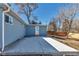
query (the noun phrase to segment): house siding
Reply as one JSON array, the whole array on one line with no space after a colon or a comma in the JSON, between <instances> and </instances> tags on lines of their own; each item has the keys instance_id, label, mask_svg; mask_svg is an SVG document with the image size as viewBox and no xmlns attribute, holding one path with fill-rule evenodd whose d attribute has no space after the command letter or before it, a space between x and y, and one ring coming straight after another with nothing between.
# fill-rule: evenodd
<instances>
[{"instance_id":1,"label":"house siding","mask_svg":"<svg viewBox=\"0 0 79 59\"><path fill-rule=\"evenodd\" d=\"M25 36L25 25L20 22L16 19L17 18L12 16L13 18L13 24L9 24L5 22L4 27L5 27L4 32L4 46L8 45L13 42L16 41L16 40L21 38ZM9 13L9 15L10 15L10 14Z\"/></svg>"},{"instance_id":2,"label":"house siding","mask_svg":"<svg viewBox=\"0 0 79 59\"><path fill-rule=\"evenodd\" d=\"M47 26L39 26L39 35L42 36L46 36L47 34Z\"/></svg>"},{"instance_id":3,"label":"house siding","mask_svg":"<svg viewBox=\"0 0 79 59\"><path fill-rule=\"evenodd\" d=\"M35 27L38 26L39 26L39 36L46 36L47 34L47 26L44 26L40 25L42 26L38 25L27 25L26 28L26 36L35 36Z\"/></svg>"},{"instance_id":4,"label":"house siding","mask_svg":"<svg viewBox=\"0 0 79 59\"><path fill-rule=\"evenodd\" d=\"M0 50L1 52L2 42L2 14L3 14L2 10L1 6L2 8L2 4L0 4Z\"/></svg>"},{"instance_id":5,"label":"house siding","mask_svg":"<svg viewBox=\"0 0 79 59\"><path fill-rule=\"evenodd\" d=\"M26 28L26 36L35 36L35 26L31 26L27 25Z\"/></svg>"}]
</instances>

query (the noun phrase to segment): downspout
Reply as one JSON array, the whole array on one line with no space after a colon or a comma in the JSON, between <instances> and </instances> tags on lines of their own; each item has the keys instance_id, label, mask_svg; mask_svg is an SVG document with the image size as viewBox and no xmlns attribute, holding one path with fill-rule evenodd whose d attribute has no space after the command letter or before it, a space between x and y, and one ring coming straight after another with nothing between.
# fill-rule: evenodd
<instances>
[{"instance_id":1,"label":"downspout","mask_svg":"<svg viewBox=\"0 0 79 59\"><path fill-rule=\"evenodd\" d=\"M4 19L4 13L9 12L10 11L10 7L7 5L9 4L3 4L9 8L7 9L4 11L3 12L2 19L3 17L2 24L2 53L4 50L4 21L5 17Z\"/></svg>"}]
</instances>

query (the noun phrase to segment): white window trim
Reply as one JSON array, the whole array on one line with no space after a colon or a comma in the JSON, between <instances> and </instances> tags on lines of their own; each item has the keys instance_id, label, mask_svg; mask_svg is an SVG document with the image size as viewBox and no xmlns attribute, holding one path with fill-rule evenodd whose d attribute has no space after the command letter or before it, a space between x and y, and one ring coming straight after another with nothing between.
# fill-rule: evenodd
<instances>
[{"instance_id":1,"label":"white window trim","mask_svg":"<svg viewBox=\"0 0 79 59\"><path fill-rule=\"evenodd\" d=\"M39 35L39 26L35 26L35 35Z\"/></svg>"},{"instance_id":2,"label":"white window trim","mask_svg":"<svg viewBox=\"0 0 79 59\"><path fill-rule=\"evenodd\" d=\"M13 19L15 19L11 16L8 17L12 18L8 20L12 22L8 24L13 25Z\"/></svg>"}]
</instances>

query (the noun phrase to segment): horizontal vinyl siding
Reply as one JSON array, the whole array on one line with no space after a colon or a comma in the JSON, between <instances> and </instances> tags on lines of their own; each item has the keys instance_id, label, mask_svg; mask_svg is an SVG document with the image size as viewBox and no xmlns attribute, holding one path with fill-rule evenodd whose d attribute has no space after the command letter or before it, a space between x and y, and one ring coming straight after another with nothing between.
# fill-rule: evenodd
<instances>
[{"instance_id":1,"label":"horizontal vinyl siding","mask_svg":"<svg viewBox=\"0 0 79 59\"><path fill-rule=\"evenodd\" d=\"M20 38L24 37L25 33L25 26L19 22L19 21L14 18L13 20L13 24L9 24L5 23L5 39L4 37L5 41L4 39L5 43L4 41L5 45L4 43L5 46L15 41Z\"/></svg>"},{"instance_id":2,"label":"horizontal vinyl siding","mask_svg":"<svg viewBox=\"0 0 79 59\"><path fill-rule=\"evenodd\" d=\"M38 26L39 26L39 36L46 36L47 34L47 26L41 26L37 25L33 26L34 25L27 25L26 28L26 36L35 36L35 26Z\"/></svg>"},{"instance_id":3,"label":"horizontal vinyl siding","mask_svg":"<svg viewBox=\"0 0 79 59\"><path fill-rule=\"evenodd\" d=\"M46 36L47 34L47 27L45 26L39 26L39 35L42 36Z\"/></svg>"},{"instance_id":4,"label":"horizontal vinyl siding","mask_svg":"<svg viewBox=\"0 0 79 59\"><path fill-rule=\"evenodd\" d=\"M2 10L0 8L0 49L1 51L2 43Z\"/></svg>"},{"instance_id":5,"label":"horizontal vinyl siding","mask_svg":"<svg viewBox=\"0 0 79 59\"><path fill-rule=\"evenodd\" d=\"M26 36L35 36L35 26L26 26Z\"/></svg>"}]
</instances>

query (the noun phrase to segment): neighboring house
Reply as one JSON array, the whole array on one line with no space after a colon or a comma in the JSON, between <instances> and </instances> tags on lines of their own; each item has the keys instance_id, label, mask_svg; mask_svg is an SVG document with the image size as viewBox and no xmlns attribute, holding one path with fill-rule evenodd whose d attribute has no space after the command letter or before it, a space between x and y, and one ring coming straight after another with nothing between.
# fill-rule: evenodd
<instances>
[{"instance_id":1,"label":"neighboring house","mask_svg":"<svg viewBox=\"0 0 79 59\"><path fill-rule=\"evenodd\" d=\"M47 34L47 26L46 25L38 24L29 24L31 25L27 25L26 28L26 36L46 36Z\"/></svg>"}]
</instances>

